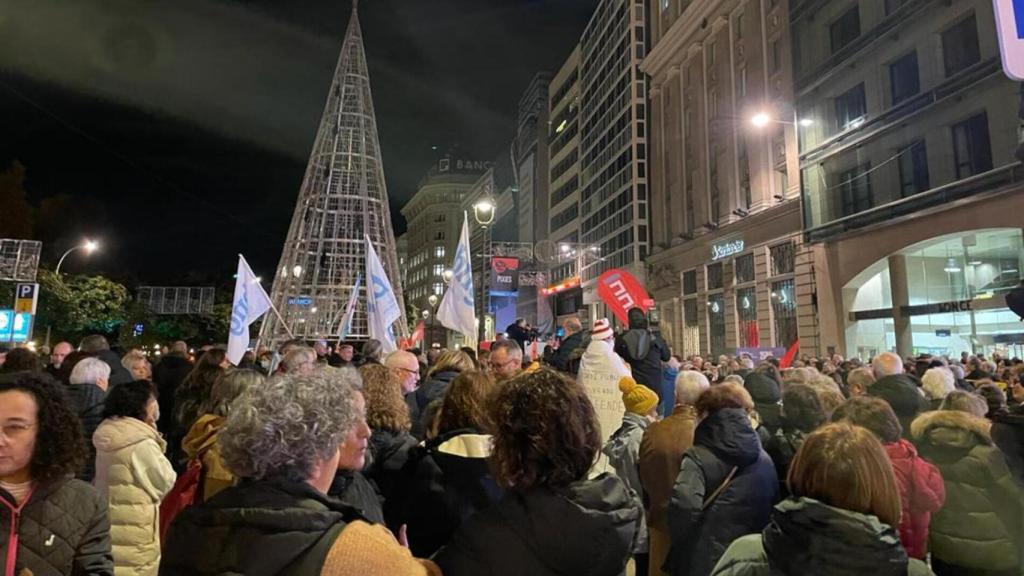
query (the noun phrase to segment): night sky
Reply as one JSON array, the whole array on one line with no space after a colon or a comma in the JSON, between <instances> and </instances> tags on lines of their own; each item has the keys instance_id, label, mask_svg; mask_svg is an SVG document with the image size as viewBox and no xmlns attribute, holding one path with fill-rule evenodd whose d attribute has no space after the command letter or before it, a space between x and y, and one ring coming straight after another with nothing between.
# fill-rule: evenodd
<instances>
[{"instance_id":1,"label":"night sky","mask_svg":"<svg viewBox=\"0 0 1024 576\"><path fill-rule=\"evenodd\" d=\"M28 168L26 187L32 205L66 194L58 222L45 222L50 233L43 257L52 266L60 252L86 235L100 239L104 249L88 261L71 258L61 270L106 273L128 284L178 285L229 281L242 251L260 275L276 266L348 20L350 0L159 1L133 0L0 0L0 169L17 159ZM596 0L361 0L360 10L394 223L399 233L406 226L397 210L414 194L417 181L444 150L461 150L463 156L491 159L509 148L518 99L536 71L556 71L572 49L596 4Z\"/></svg>"}]
</instances>

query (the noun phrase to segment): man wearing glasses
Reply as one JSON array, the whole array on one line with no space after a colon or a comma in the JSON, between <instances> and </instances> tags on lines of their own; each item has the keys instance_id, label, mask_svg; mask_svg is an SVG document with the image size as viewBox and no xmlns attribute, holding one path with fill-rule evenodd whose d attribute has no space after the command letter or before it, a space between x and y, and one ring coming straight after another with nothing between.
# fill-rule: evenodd
<instances>
[{"instance_id":1,"label":"man wearing glasses","mask_svg":"<svg viewBox=\"0 0 1024 576\"><path fill-rule=\"evenodd\" d=\"M420 379L420 365L416 356L407 351L395 351L386 357L385 364L400 383L403 395L414 391L417 389Z\"/></svg>"},{"instance_id":2,"label":"man wearing glasses","mask_svg":"<svg viewBox=\"0 0 1024 576\"><path fill-rule=\"evenodd\" d=\"M488 360L491 373L498 382L513 378L522 372L523 351L515 341L511 340L497 341L492 345Z\"/></svg>"}]
</instances>

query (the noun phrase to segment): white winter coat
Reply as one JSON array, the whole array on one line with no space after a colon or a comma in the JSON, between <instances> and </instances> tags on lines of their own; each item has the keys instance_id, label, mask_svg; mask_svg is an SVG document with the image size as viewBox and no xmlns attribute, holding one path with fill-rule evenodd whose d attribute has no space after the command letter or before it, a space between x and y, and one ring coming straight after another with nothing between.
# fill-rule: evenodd
<instances>
[{"instance_id":1,"label":"white winter coat","mask_svg":"<svg viewBox=\"0 0 1024 576\"><path fill-rule=\"evenodd\" d=\"M142 421L130 416L104 419L94 434L93 443L97 451L95 485L102 495L108 498L112 552L115 565L115 576L157 576L160 560L159 513L160 502L173 486L177 476L164 453L167 445L156 429Z\"/></svg>"},{"instance_id":2,"label":"white winter coat","mask_svg":"<svg viewBox=\"0 0 1024 576\"><path fill-rule=\"evenodd\" d=\"M585 390L595 410L601 430L602 446L619 427L622 421L624 410L619 383L620 378L631 375L630 367L614 351L611 340L592 340L582 356L577 378L579 382ZM602 452L591 473L611 471L606 456Z\"/></svg>"}]
</instances>

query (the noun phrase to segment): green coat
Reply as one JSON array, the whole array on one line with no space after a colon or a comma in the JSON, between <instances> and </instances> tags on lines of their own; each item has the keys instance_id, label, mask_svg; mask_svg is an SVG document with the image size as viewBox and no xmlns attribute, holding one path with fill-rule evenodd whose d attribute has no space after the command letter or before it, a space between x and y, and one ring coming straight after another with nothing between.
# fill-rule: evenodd
<instances>
[{"instance_id":1,"label":"green coat","mask_svg":"<svg viewBox=\"0 0 1024 576\"><path fill-rule=\"evenodd\" d=\"M932 517L930 529L930 548L934 558L955 566L996 571L1018 569L1021 565L1021 547L1024 542L1022 527L1023 491L1012 477L1003 455L991 440L988 421L960 411L936 411L924 413L912 422L912 436L921 456L938 467L943 478L946 494L946 504Z\"/></svg>"}]
</instances>

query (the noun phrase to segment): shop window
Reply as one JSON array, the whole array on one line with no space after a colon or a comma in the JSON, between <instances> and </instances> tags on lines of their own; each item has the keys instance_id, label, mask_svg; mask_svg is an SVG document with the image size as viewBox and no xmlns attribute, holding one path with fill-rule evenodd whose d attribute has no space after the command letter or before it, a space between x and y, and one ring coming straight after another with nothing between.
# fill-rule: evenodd
<instances>
[{"instance_id":1,"label":"shop window","mask_svg":"<svg viewBox=\"0 0 1024 576\"><path fill-rule=\"evenodd\" d=\"M870 182L870 163L866 163L852 169L839 173L838 178L838 189L841 200L841 215L846 216L856 214L869 209L873 206L873 199Z\"/></svg>"},{"instance_id":2,"label":"shop window","mask_svg":"<svg viewBox=\"0 0 1024 576\"><path fill-rule=\"evenodd\" d=\"M901 197L907 197L929 189L929 177L925 141L919 140L906 148L899 157L899 170Z\"/></svg>"},{"instance_id":3,"label":"shop window","mask_svg":"<svg viewBox=\"0 0 1024 576\"><path fill-rule=\"evenodd\" d=\"M917 56L916 51L911 51L891 64L889 68L892 100L892 104L895 105L920 92L920 87Z\"/></svg>"},{"instance_id":4,"label":"shop window","mask_svg":"<svg viewBox=\"0 0 1024 576\"><path fill-rule=\"evenodd\" d=\"M754 265L754 255L752 253L741 255L736 257L735 262L735 269L736 283L740 284L754 281L755 276Z\"/></svg>"},{"instance_id":5,"label":"shop window","mask_svg":"<svg viewBox=\"0 0 1024 576\"><path fill-rule=\"evenodd\" d=\"M795 244L792 241L770 247L771 271L772 276L776 276L793 273L795 269Z\"/></svg>"},{"instance_id":6,"label":"shop window","mask_svg":"<svg viewBox=\"0 0 1024 576\"><path fill-rule=\"evenodd\" d=\"M840 131L844 131L851 128L855 128L862 124L866 115L866 103L864 83L860 83L835 99L835 109L837 125Z\"/></svg>"},{"instance_id":7,"label":"shop window","mask_svg":"<svg viewBox=\"0 0 1024 576\"><path fill-rule=\"evenodd\" d=\"M707 290L714 290L723 288L723 267L721 262L707 266Z\"/></svg>"},{"instance_id":8,"label":"shop window","mask_svg":"<svg viewBox=\"0 0 1024 576\"><path fill-rule=\"evenodd\" d=\"M683 340L684 352L688 354L701 353L697 299L688 299L683 301Z\"/></svg>"},{"instance_id":9,"label":"shop window","mask_svg":"<svg viewBox=\"0 0 1024 576\"><path fill-rule=\"evenodd\" d=\"M858 5L855 4L830 25L830 29L831 53L835 53L855 40L860 34L860 22Z\"/></svg>"},{"instance_id":10,"label":"shop window","mask_svg":"<svg viewBox=\"0 0 1024 576\"><path fill-rule=\"evenodd\" d=\"M755 347L759 346L759 330L757 320L756 291L754 287L740 288L736 292L736 307L738 322L738 341L740 346L747 347Z\"/></svg>"},{"instance_id":11,"label":"shop window","mask_svg":"<svg viewBox=\"0 0 1024 576\"><path fill-rule=\"evenodd\" d=\"M980 52L976 20L974 14L968 16L942 33L942 45L945 73L947 77L951 76L980 61Z\"/></svg>"},{"instance_id":12,"label":"shop window","mask_svg":"<svg viewBox=\"0 0 1024 576\"><path fill-rule=\"evenodd\" d=\"M682 282L684 295L689 295L696 294L697 290L697 283L696 270L690 270L683 273L683 278Z\"/></svg>"},{"instance_id":13,"label":"shop window","mask_svg":"<svg viewBox=\"0 0 1024 576\"><path fill-rule=\"evenodd\" d=\"M797 340L797 326L795 292L794 288L795 284L794 279L772 282L771 303L776 346L787 348Z\"/></svg>"},{"instance_id":14,"label":"shop window","mask_svg":"<svg viewBox=\"0 0 1024 576\"><path fill-rule=\"evenodd\" d=\"M724 296L720 294L709 295L707 315L708 313L709 338L710 352L713 358L726 353L726 329L724 303Z\"/></svg>"},{"instance_id":15,"label":"shop window","mask_svg":"<svg viewBox=\"0 0 1024 576\"><path fill-rule=\"evenodd\" d=\"M956 173L957 179L960 179L987 171L992 169L992 159L986 113L982 113L952 126Z\"/></svg>"}]
</instances>

